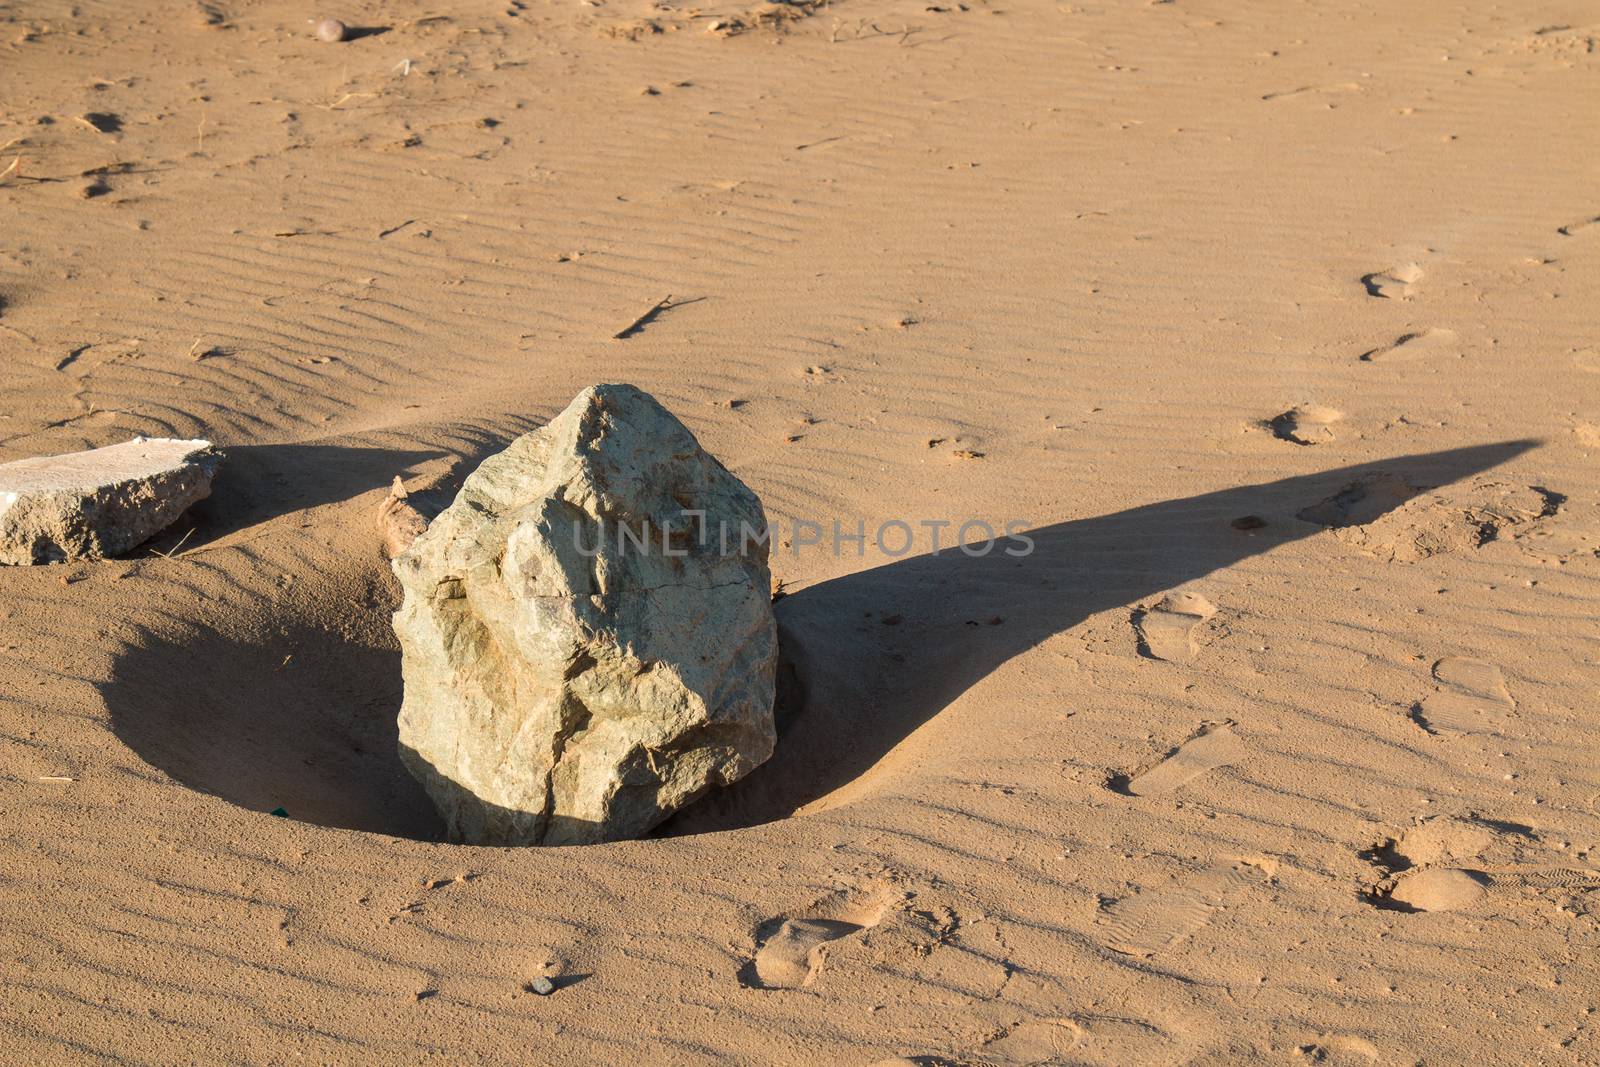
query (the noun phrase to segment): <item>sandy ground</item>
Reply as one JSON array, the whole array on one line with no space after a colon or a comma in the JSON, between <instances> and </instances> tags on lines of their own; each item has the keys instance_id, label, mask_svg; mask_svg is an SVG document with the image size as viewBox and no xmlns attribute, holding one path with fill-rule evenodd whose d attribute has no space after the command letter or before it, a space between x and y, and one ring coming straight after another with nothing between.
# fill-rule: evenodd
<instances>
[{"instance_id":1,"label":"sandy ground","mask_svg":"<svg viewBox=\"0 0 1600 1067\"><path fill-rule=\"evenodd\" d=\"M212 498L133 559L0 571L0 1057L8 1062L243 1063L1036 1064L1591 1064L1600 1062L1600 798L1596 609L1600 606L1600 223L1600 25L1588 4L869 1L784 10L589 0L425 4L16 0L0 8L0 461L112 443L136 433L212 437L229 453ZM926 528L910 556L778 547L786 648L807 689L769 767L654 840L544 851L452 847L393 753L400 664L387 617L396 600L372 518L394 474L447 491L477 461L599 380L650 389L757 492L778 521L1026 520L1037 550L1023 560L931 551ZM326 45L308 35L314 13L377 32ZM613 336L661 300L669 305L624 340Z\"/></svg>"}]
</instances>

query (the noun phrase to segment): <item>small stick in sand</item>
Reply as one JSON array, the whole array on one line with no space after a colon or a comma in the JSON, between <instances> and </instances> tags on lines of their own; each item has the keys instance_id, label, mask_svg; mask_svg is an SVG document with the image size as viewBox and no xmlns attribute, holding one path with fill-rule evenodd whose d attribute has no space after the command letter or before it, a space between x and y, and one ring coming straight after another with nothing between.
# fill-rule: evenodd
<instances>
[{"instance_id":1,"label":"small stick in sand","mask_svg":"<svg viewBox=\"0 0 1600 1067\"><path fill-rule=\"evenodd\" d=\"M643 313L630 322L627 326L613 335L612 340L625 340L632 336L653 320L659 313L672 307L672 294L668 294Z\"/></svg>"},{"instance_id":2,"label":"small stick in sand","mask_svg":"<svg viewBox=\"0 0 1600 1067\"><path fill-rule=\"evenodd\" d=\"M658 314L669 306L672 298L670 293L655 303L655 304L633 320L620 331L614 334L612 339L617 340L627 339L646 325Z\"/></svg>"},{"instance_id":3,"label":"small stick in sand","mask_svg":"<svg viewBox=\"0 0 1600 1067\"><path fill-rule=\"evenodd\" d=\"M39 776L38 781L42 782L57 783L71 783L76 781L74 777L63 775L45 775Z\"/></svg>"},{"instance_id":4,"label":"small stick in sand","mask_svg":"<svg viewBox=\"0 0 1600 1067\"><path fill-rule=\"evenodd\" d=\"M193 533L195 528L191 526L171 549L164 552L158 549L152 547L151 550L154 554L166 559L171 560L178 552Z\"/></svg>"},{"instance_id":5,"label":"small stick in sand","mask_svg":"<svg viewBox=\"0 0 1600 1067\"><path fill-rule=\"evenodd\" d=\"M370 92L348 92L330 104L315 104L314 106L326 110L341 110L340 106L346 101L356 98L364 98L373 97L378 94Z\"/></svg>"}]
</instances>

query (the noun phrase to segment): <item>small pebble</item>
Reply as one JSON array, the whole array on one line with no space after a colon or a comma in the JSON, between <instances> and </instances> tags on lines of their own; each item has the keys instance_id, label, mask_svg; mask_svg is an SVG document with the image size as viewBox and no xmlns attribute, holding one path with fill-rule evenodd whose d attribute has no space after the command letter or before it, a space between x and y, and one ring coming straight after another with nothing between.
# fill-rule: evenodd
<instances>
[{"instance_id":1,"label":"small pebble","mask_svg":"<svg viewBox=\"0 0 1600 1067\"><path fill-rule=\"evenodd\" d=\"M528 991L540 996L547 996L553 993L556 987L553 981L545 976L539 976L527 984Z\"/></svg>"},{"instance_id":2,"label":"small pebble","mask_svg":"<svg viewBox=\"0 0 1600 1067\"><path fill-rule=\"evenodd\" d=\"M317 38L322 41L331 43L345 40L347 33L347 27L341 21L334 19L322 19L317 22L314 31Z\"/></svg>"}]
</instances>

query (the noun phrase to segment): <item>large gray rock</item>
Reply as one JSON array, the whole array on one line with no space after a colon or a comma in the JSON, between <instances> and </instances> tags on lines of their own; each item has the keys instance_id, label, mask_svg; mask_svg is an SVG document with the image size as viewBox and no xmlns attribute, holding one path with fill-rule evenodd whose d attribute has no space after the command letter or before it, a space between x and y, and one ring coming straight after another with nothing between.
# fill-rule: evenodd
<instances>
[{"instance_id":1,"label":"large gray rock","mask_svg":"<svg viewBox=\"0 0 1600 1067\"><path fill-rule=\"evenodd\" d=\"M191 504L208 496L214 472L221 458L208 441L137 437L125 443L82 452L21 460L0 465L0 564L25 565L115 556L137 546L176 520Z\"/></svg>"},{"instance_id":2,"label":"large gray rock","mask_svg":"<svg viewBox=\"0 0 1600 1067\"><path fill-rule=\"evenodd\" d=\"M765 539L765 518L758 498L700 446L683 425L650 396L628 385L598 385L584 391L551 423L518 439L467 478L458 496L392 564L405 592L393 622L403 651L404 701L398 720L402 759L430 793L454 839L479 844L572 844L638 837L710 789L738 779L770 757L774 744L773 703L777 652Z\"/></svg>"}]
</instances>

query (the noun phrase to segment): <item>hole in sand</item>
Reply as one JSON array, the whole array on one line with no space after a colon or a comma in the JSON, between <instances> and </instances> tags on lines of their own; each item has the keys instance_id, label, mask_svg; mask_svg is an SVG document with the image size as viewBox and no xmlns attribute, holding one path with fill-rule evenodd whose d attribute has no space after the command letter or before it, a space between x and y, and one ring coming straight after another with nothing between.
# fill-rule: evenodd
<instances>
[{"instance_id":1,"label":"hole in sand","mask_svg":"<svg viewBox=\"0 0 1600 1067\"><path fill-rule=\"evenodd\" d=\"M424 792L398 758L396 717L402 693L399 651L304 625L285 624L272 630L233 636L205 629L174 637L151 638L121 655L106 693L115 733L142 758L186 786L263 814L282 810L289 818L321 825L430 841L443 840L443 826Z\"/></svg>"}]
</instances>

